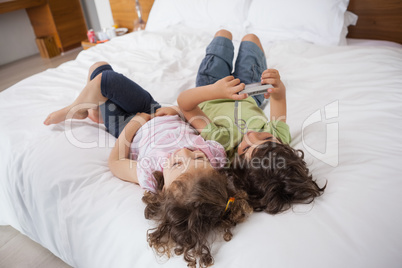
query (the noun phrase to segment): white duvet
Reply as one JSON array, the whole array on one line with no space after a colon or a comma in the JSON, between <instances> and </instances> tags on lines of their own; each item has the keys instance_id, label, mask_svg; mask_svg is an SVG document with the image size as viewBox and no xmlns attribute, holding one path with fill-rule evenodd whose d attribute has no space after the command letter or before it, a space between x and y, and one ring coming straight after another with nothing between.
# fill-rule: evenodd
<instances>
[{"instance_id":1,"label":"white duvet","mask_svg":"<svg viewBox=\"0 0 402 268\"><path fill-rule=\"evenodd\" d=\"M326 47L303 43L284 42L264 45L269 67L278 69L287 88L288 121L293 139L291 145L304 151L314 177L320 186L328 182L326 192L311 205L298 205L288 212L274 216L256 212L244 223L235 227L233 240L227 243L217 236L212 246L216 267L365 267L401 267L402 259L402 134L402 49L382 47ZM143 216L142 191L139 186L122 181L113 176L107 167L107 157L116 140L101 127L87 119L83 121L72 120L63 124L47 127L42 124L47 114L72 102L86 83L88 67L96 61L107 61L118 71L133 79L150 92L160 103L173 104L181 91L193 87L198 66L212 37L174 29L163 33L139 32L116 38L109 42L80 53L77 59L24 80L0 94L0 224L11 225L47 248L73 267L86 268L99 267L187 267L181 256L160 260L146 244L146 231L154 225ZM236 38L235 48L240 44Z\"/></svg>"}]
</instances>

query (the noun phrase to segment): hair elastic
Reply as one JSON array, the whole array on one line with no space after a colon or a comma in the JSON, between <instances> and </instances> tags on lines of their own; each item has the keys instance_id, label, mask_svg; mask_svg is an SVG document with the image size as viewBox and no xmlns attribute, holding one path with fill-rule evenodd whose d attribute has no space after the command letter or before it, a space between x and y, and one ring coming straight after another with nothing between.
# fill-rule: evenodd
<instances>
[{"instance_id":1,"label":"hair elastic","mask_svg":"<svg viewBox=\"0 0 402 268\"><path fill-rule=\"evenodd\" d=\"M229 207L233 202L234 204L235 199L236 198L233 197L229 198L229 199L226 206L225 211L226 212Z\"/></svg>"}]
</instances>

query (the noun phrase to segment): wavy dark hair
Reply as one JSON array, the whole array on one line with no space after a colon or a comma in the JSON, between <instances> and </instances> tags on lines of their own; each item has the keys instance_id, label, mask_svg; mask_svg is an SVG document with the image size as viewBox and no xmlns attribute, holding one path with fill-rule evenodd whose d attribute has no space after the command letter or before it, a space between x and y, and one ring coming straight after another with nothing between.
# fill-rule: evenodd
<instances>
[{"instance_id":1,"label":"wavy dark hair","mask_svg":"<svg viewBox=\"0 0 402 268\"><path fill-rule=\"evenodd\" d=\"M248 194L249 202L255 211L264 211L270 214L275 214L283 212L291 208L293 204L301 203L308 204L312 202L317 197L321 195L326 187L326 183L321 189L313 179L304 160L304 152L301 150L296 150L285 144L268 141L254 148L250 161L241 156L236 156L228 172L233 181L234 185L239 189L243 190Z\"/></svg>"},{"instance_id":2,"label":"wavy dark hair","mask_svg":"<svg viewBox=\"0 0 402 268\"><path fill-rule=\"evenodd\" d=\"M247 194L241 190L236 190L233 184L229 182L226 175L218 171L214 170L195 175L183 174L174 181L167 189L163 189L163 175L159 172L153 173L158 183L157 193L146 192L142 199L146 205L145 212L145 218L155 220L158 226L147 231L147 240L156 253L161 256L183 255L189 267L196 267L197 261L200 267L207 267L213 264L213 258L211 254L208 238L214 233L222 234L225 241L231 240L232 236L231 229L238 223L242 222L253 211L247 201ZM228 201L232 196L236 199L225 212Z\"/></svg>"}]
</instances>

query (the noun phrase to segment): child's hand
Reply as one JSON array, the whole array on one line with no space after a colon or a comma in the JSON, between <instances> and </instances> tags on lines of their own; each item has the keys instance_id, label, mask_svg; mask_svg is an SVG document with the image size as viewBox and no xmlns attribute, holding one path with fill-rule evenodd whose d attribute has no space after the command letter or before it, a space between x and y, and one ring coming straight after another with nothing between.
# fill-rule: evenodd
<instances>
[{"instance_id":1,"label":"child's hand","mask_svg":"<svg viewBox=\"0 0 402 268\"><path fill-rule=\"evenodd\" d=\"M214 85L215 87L214 91L218 93L216 99L226 99L241 100L247 98L247 94L236 94L240 91L244 89L245 85L244 83L240 83L240 79L236 79L232 76L227 76L217 81Z\"/></svg>"},{"instance_id":2,"label":"child's hand","mask_svg":"<svg viewBox=\"0 0 402 268\"><path fill-rule=\"evenodd\" d=\"M159 116L174 115L178 115L180 114L180 110L179 109L177 106L174 106L170 107L164 107L157 109L154 115L155 117Z\"/></svg>"},{"instance_id":3,"label":"child's hand","mask_svg":"<svg viewBox=\"0 0 402 268\"><path fill-rule=\"evenodd\" d=\"M266 69L262 74L261 79L261 83L264 84L269 84L273 85L273 88L269 88L265 94L264 92L264 96L266 100L267 99L271 96L273 97L271 98L279 99L286 95L286 89L280 78L280 76L279 72L275 69Z\"/></svg>"},{"instance_id":4,"label":"child's hand","mask_svg":"<svg viewBox=\"0 0 402 268\"><path fill-rule=\"evenodd\" d=\"M151 115L146 113L138 113L129 121L134 121L139 123L141 126L145 124L145 123L151 119Z\"/></svg>"}]
</instances>

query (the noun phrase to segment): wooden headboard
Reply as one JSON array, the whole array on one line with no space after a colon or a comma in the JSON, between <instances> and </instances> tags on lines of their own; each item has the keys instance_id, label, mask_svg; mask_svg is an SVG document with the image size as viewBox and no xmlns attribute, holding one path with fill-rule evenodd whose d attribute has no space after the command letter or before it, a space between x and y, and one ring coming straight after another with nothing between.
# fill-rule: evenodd
<instances>
[{"instance_id":1,"label":"wooden headboard","mask_svg":"<svg viewBox=\"0 0 402 268\"><path fill-rule=\"evenodd\" d=\"M349 26L349 33L347 37L354 38L367 39L384 40L397 42L402 44L402 0L350 0L348 10L359 16L356 26Z\"/></svg>"},{"instance_id":2,"label":"wooden headboard","mask_svg":"<svg viewBox=\"0 0 402 268\"><path fill-rule=\"evenodd\" d=\"M356 26L350 26L348 37L353 38L367 39L384 40L397 42L402 44L402 0L350 0L349 6L348 10L358 15L359 18ZM134 21L137 17L135 6L135 0L109 0L115 22L120 27L125 27L132 31L134 25ZM143 19L147 21L154 0L139 0L143 10Z\"/></svg>"}]
</instances>

